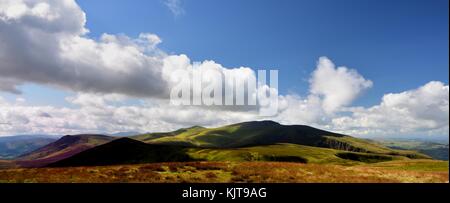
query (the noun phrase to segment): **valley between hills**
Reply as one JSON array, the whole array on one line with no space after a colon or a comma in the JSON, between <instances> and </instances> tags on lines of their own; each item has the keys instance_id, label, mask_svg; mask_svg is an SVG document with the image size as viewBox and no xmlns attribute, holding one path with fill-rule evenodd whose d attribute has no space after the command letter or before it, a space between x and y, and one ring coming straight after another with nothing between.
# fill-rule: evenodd
<instances>
[{"instance_id":1,"label":"valley between hills","mask_svg":"<svg viewBox=\"0 0 450 203\"><path fill-rule=\"evenodd\" d=\"M171 132L142 134L124 137L86 134L82 135L68 135L39 148L9 160L0 160L0 182L9 183L26 183L30 182L45 183L81 183L142 182L146 183L185 182L216 183L221 182L266 183L291 183L355 183L366 182L370 183L397 182L409 183L448 182L448 161L436 160L427 155L415 151L390 148L372 141L326 131L307 126L297 125L283 125L270 121L256 121L235 124L216 128L207 128L196 126Z\"/></svg>"}]
</instances>

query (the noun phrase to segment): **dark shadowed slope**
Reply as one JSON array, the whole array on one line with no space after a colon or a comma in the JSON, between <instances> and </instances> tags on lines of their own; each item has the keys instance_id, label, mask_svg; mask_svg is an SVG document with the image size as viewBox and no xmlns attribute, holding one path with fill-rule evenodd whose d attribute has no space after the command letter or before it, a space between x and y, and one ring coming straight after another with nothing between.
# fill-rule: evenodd
<instances>
[{"instance_id":1,"label":"dark shadowed slope","mask_svg":"<svg viewBox=\"0 0 450 203\"><path fill-rule=\"evenodd\" d=\"M128 138L121 138L110 142L85 151L84 151L69 158L53 163L47 166L54 167L83 166L97 166L108 165L131 164L143 163L162 162L172 162L193 161L186 152L188 150L184 147L176 146L154 145L145 143Z\"/></svg>"},{"instance_id":2,"label":"dark shadowed slope","mask_svg":"<svg viewBox=\"0 0 450 203\"><path fill-rule=\"evenodd\" d=\"M63 137L56 141L36 150L18 157L17 164L26 167L38 167L46 165L72 156L76 154L99 145L100 145L108 142L116 138L113 137L102 135L84 134L86 135L68 135Z\"/></svg>"}]
</instances>

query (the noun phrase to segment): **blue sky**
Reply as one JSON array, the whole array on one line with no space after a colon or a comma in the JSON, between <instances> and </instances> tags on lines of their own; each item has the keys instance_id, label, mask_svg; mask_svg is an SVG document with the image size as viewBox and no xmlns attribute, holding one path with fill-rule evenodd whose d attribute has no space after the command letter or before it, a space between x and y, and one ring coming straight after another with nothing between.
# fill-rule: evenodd
<instances>
[{"instance_id":1,"label":"blue sky","mask_svg":"<svg viewBox=\"0 0 450 203\"><path fill-rule=\"evenodd\" d=\"M272 120L285 124L304 124L353 135L405 135L409 136L438 135L448 137L449 13L449 0L225 0L113 0L70 0L60 1L38 0L24 0L25 4L12 0L5 0L0 9L0 40L3 44L0 50L0 135L24 133L68 133L134 131L148 132L171 130L194 125L215 126L260 119L255 112L203 107L191 107L175 108L169 105L168 97L158 97L158 93L174 88L163 71L172 71L187 58L192 62L214 61L224 70L245 74L242 70L234 69L243 66L258 70L279 69L279 100L285 105ZM217 64L200 63L207 70ZM349 67L343 71L332 65ZM83 34L86 27L90 33ZM37 35L28 35L37 31Z\"/></svg>"}]
</instances>

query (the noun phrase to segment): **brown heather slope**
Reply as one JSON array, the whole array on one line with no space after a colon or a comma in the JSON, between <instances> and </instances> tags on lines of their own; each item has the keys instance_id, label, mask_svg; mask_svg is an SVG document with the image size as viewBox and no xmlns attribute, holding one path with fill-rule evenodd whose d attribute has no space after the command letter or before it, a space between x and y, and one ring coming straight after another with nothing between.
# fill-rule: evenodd
<instances>
[{"instance_id":1,"label":"brown heather slope","mask_svg":"<svg viewBox=\"0 0 450 203\"><path fill-rule=\"evenodd\" d=\"M29 153L19 156L16 160L16 164L22 167L41 167L57 161L65 159L91 148L104 144L115 139L116 138L104 135L86 134L81 135L69 135L65 136L58 140L43 147Z\"/></svg>"}]
</instances>

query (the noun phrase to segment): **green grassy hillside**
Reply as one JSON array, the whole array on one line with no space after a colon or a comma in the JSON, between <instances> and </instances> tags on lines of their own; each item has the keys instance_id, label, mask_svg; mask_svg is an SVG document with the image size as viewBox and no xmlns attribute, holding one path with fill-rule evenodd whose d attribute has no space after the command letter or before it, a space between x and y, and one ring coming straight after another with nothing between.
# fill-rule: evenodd
<instances>
[{"instance_id":1,"label":"green grassy hillside","mask_svg":"<svg viewBox=\"0 0 450 203\"><path fill-rule=\"evenodd\" d=\"M257 122L248 122L235 124L217 128L210 128L196 127L183 129L169 133L163 133L149 134L131 137L132 138L149 143L170 144L175 144L189 146L223 148L253 146L281 143L288 143L312 145L318 144L324 135L337 136L344 136L342 135L313 128L308 126L284 126L272 121L261 121Z\"/></svg>"},{"instance_id":2,"label":"green grassy hillside","mask_svg":"<svg viewBox=\"0 0 450 203\"><path fill-rule=\"evenodd\" d=\"M196 148L190 149L188 154L193 158L211 161L270 161L291 162L327 164L351 165L355 165L363 163L370 163L397 160L408 160L409 158L403 156L387 155L383 155L370 153L352 152L332 149L307 146L292 144L278 144L272 145L250 147L230 149L200 149Z\"/></svg>"},{"instance_id":3,"label":"green grassy hillside","mask_svg":"<svg viewBox=\"0 0 450 203\"><path fill-rule=\"evenodd\" d=\"M259 121L257 122L248 122L235 124L217 128L211 128L195 127L183 129L167 133L152 133L134 136L130 137L147 143L158 144L178 145L185 146L207 148L236 148L257 146L272 145L280 143L287 143L325 148L356 152L406 156L412 158L431 158L427 156L414 151L396 150L361 139L322 130L307 126L299 125L291 125L293 126L282 125L272 121Z\"/></svg>"}]
</instances>

